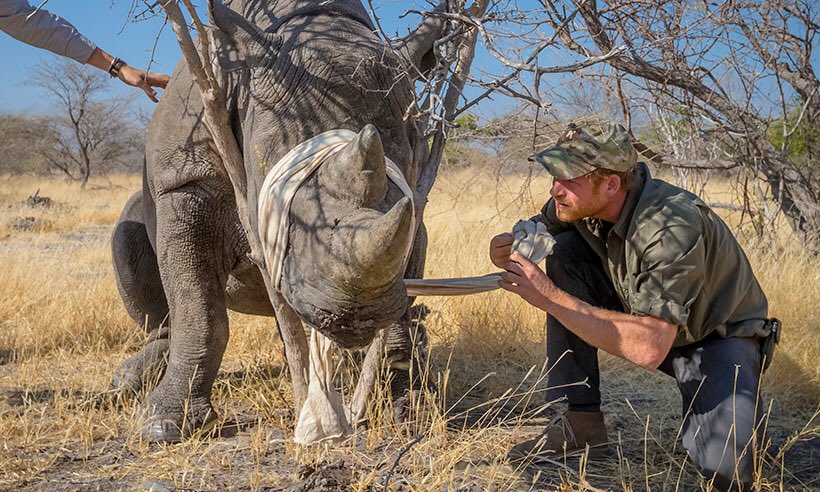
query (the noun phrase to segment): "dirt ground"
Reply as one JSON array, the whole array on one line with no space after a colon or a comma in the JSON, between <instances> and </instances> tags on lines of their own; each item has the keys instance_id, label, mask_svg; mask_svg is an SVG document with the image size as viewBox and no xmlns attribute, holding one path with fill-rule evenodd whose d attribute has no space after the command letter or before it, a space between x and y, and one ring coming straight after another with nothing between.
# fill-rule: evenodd
<instances>
[{"instance_id":1,"label":"dirt ground","mask_svg":"<svg viewBox=\"0 0 820 492\"><path fill-rule=\"evenodd\" d=\"M618 444L609 458L588 461L585 465L577 457L518 467L506 462L503 445L481 449L486 438L511 444L537 434L555 410L531 416L538 403L527 406L514 398L482 409L479 397L447 402L446 429L381 428L381 439L373 438L373 430L363 429L338 448L300 449L289 442L293 423L292 413L280 400L267 409L258 396L272 397L289 382L281 367L263 374L222 373L217 384L222 421L217 433L172 446L141 443L129 420L137 402L87 388L60 389L7 387L0 389L0 418L30 420L32 442L3 443L5 465L0 476L0 490L53 491L94 490L204 490L317 491L362 490L539 490L543 489L604 490L701 490L697 474L675 438L680 411L674 384L667 376L644 373L613 360L602 376L614 382L604 396L610 436ZM812 418L809 402L803 408L775 408L767 426L768 458L761 471L764 489L820 490L820 441L816 433L819 422L810 423L816 431L792 443L787 439L795 434L794 423ZM448 436L455 441L473 441L466 451L446 458ZM84 419L99 419L95 424L107 428L107 433L83 436ZM244 390L265 384L255 378L268 378L269 386L255 397L236 396ZM0 381L22 370L18 363L0 365ZM47 422L53 435L39 435L35 428ZM626 385L642 388L642 394L625 394ZM80 436L61 428L65 424L77 426ZM459 361L451 361L451 370L456 370ZM429 462L427 471L418 463ZM234 397L224 394L231 387Z\"/></svg>"}]
</instances>

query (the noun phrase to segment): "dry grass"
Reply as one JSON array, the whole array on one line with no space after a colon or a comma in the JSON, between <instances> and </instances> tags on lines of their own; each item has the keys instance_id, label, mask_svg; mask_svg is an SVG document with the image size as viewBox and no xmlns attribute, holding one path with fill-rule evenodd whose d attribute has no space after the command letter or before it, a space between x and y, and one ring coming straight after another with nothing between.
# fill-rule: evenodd
<instances>
[{"instance_id":1,"label":"dry grass","mask_svg":"<svg viewBox=\"0 0 820 492\"><path fill-rule=\"evenodd\" d=\"M602 357L610 434L621 442L619 457L604 463L569 461L539 471L515 469L504 457L511 444L536 432L543 418L535 414L542 402L544 345L543 314L510 295L498 292L462 298L423 298L431 313L425 321L431 338L432 369L430 375L442 389L435 403L416 400L416 420L409 425L394 425L382 406L371 409L371 426L340 447L299 449L289 441L293 425L289 384L274 323L269 319L231 314L231 339L215 389L215 403L224 419L221 438L204 437L173 446L156 446L141 442L131 423L136 402L106 393L113 368L141 345L141 335L121 306L111 272L108 237L123 204L140 183L137 177L117 176L81 191L77 184L26 177L0 177L0 390L0 436L0 489L51 490L134 489L155 480L169 488L204 490L268 490L293 484L315 467L321 470L311 476L351 483L354 490L407 489L411 490L560 489L662 489L698 487L697 475L676 443L681 406L673 383L662 375L645 372L617 359ZM772 245L747 240L745 246L770 301L770 312L786 326L777 357L765 380L764 394L774 402L767 435L783 450L800 448L798 441L820 433L815 415L820 399L820 365L813 359L820 349L820 261L805 254L786 231ZM548 180L461 171L440 176L426 215L430 238L427 277L465 276L493 271L485 252L490 237L538 211L548 189ZM782 452L782 460L768 459L760 466L759 484L763 489L820 487L818 481L806 483L805 454ZM34 210L21 203L38 188L56 202L51 208ZM19 217L34 217L34 228L24 231L12 227ZM716 182L707 189L716 196L725 188ZM738 217L727 216L728 223L737 225Z\"/></svg>"}]
</instances>

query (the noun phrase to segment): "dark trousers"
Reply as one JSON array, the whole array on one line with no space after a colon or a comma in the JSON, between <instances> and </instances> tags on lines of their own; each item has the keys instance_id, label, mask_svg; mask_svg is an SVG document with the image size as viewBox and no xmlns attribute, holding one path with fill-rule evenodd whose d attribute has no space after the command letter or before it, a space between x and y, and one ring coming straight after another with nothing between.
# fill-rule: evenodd
<instances>
[{"instance_id":1,"label":"dark trousers","mask_svg":"<svg viewBox=\"0 0 820 492\"><path fill-rule=\"evenodd\" d=\"M720 490L744 489L752 482L755 427L761 415L757 399L761 368L759 342L748 338L722 338L713 334L694 344L673 348L658 369L675 378L682 397L683 421L683 444L692 460L708 480L714 478L714 486ZM553 317L547 316L547 354L550 365L548 399L553 400L565 397L570 410L593 411L600 409L601 399L597 349L582 340ZM606 275L602 261L576 232L566 232L558 235L555 251L547 260L547 274L559 288L594 306L622 312L623 308L610 279Z\"/></svg>"}]
</instances>

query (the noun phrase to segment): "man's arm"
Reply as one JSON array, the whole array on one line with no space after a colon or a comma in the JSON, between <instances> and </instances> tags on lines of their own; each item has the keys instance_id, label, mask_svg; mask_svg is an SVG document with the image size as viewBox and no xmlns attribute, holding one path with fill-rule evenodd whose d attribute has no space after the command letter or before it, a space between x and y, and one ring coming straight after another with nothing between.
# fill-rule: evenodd
<instances>
[{"instance_id":1,"label":"man's arm","mask_svg":"<svg viewBox=\"0 0 820 492\"><path fill-rule=\"evenodd\" d=\"M491 238L489 255L492 263L500 269L504 269L506 264L510 261L511 248L514 241L514 236L510 233L503 233Z\"/></svg>"},{"instance_id":2,"label":"man's arm","mask_svg":"<svg viewBox=\"0 0 820 492\"><path fill-rule=\"evenodd\" d=\"M68 21L43 9L37 10L25 0L0 0L0 30L13 37L27 44L50 51L59 55L74 59L80 63L86 63L96 47L90 40L85 37Z\"/></svg>"},{"instance_id":3,"label":"man's arm","mask_svg":"<svg viewBox=\"0 0 820 492\"><path fill-rule=\"evenodd\" d=\"M43 9L37 10L25 0L0 0L0 30L25 43L75 60L81 63L90 65L108 72L115 58L97 47L66 20ZM153 87L165 88L169 80L167 75L159 73L151 73L123 64L117 74L118 78L126 84L143 90L152 101L158 102L157 95Z\"/></svg>"},{"instance_id":4,"label":"man's arm","mask_svg":"<svg viewBox=\"0 0 820 492\"><path fill-rule=\"evenodd\" d=\"M510 260L511 247L514 241L513 235L509 233L503 233L496 236L491 239L489 252L492 263L499 268L504 269L506 265ZM544 223L549 234L553 236L575 228L571 224L560 221L555 214L554 205L554 201L551 197L546 204L542 207L541 213L533 216L528 220Z\"/></svg>"},{"instance_id":5,"label":"man's arm","mask_svg":"<svg viewBox=\"0 0 820 492\"><path fill-rule=\"evenodd\" d=\"M588 343L603 350L632 362L646 369L654 370L662 363L672 346L678 331L678 327L662 319L650 316L640 316L610 311L592 306L557 288L554 284L539 267L521 255L513 253L499 284L503 288L519 295L531 304L551 314L567 328Z\"/></svg>"},{"instance_id":6,"label":"man's arm","mask_svg":"<svg viewBox=\"0 0 820 492\"><path fill-rule=\"evenodd\" d=\"M157 104L158 101L157 94L153 87L165 88L170 79L168 75L160 73L146 72L123 63L116 76L126 84L143 90L150 99ZM107 72L114 62L114 57L99 48L96 48L86 63Z\"/></svg>"}]
</instances>

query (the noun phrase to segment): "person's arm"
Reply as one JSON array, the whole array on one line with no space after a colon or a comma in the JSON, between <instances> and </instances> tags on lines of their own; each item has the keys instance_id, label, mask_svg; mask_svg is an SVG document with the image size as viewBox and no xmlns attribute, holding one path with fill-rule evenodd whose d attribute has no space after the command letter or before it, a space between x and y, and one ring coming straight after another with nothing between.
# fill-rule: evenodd
<instances>
[{"instance_id":1,"label":"person's arm","mask_svg":"<svg viewBox=\"0 0 820 492\"><path fill-rule=\"evenodd\" d=\"M81 63L86 63L96 47L90 40L85 37L68 21L43 9L38 10L25 0L0 0L0 30L13 37L29 45L48 50L56 54L70 58Z\"/></svg>"},{"instance_id":2,"label":"person's arm","mask_svg":"<svg viewBox=\"0 0 820 492\"><path fill-rule=\"evenodd\" d=\"M159 73L151 73L129 66L123 62L117 72L117 77L122 81L128 85L142 89L150 99L156 103L158 101L154 87L165 88L170 79L168 75ZM108 72L112 65L115 59L111 55L100 49L96 48L88 59L87 64Z\"/></svg>"},{"instance_id":3,"label":"person's arm","mask_svg":"<svg viewBox=\"0 0 820 492\"><path fill-rule=\"evenodd\" d=\"M111 69L114 57L97 47L66 20L43 9L38 10L25 0L0 0L0 30L21 41L33 46L51 51L56 54L67 57L84 64L88 64L107 72ZM123 64L116 76L126 84L142 89L154 102L158 102L154 87L165 88L169 80L167 74L149 73Z\"/></svg>"},{"instance_id":4,"label":"person's arm","mask_svg":"<svg viewBox=\"0 0 820 492\"><path fill-rule=\"evenodd\" d=\"M517 294L534 306L551 314L567 328L588 343L603 350L632 362L646 369L654 370L662 363L672 346L678 331L678 326L653 316L639 316L596 308L559 289L555 285L538 266L519 254L513 253L499 283L502 288Z\"/></svg>"},{"instance_id":5,"label":"person's arm","mask_svg":"<svg viewBox=\"0 0 820 492\"><path fill-rule=\"evenodd\" d=\"M506 264L510 261L510 256L512 245L514 241L514 236L510 233L502 233L492 238L490 244L490 249L489 253L491 261L495 266L501 269L504 269Z\"/></svg>"}]
</instances>

